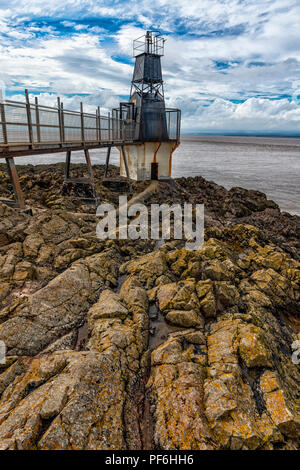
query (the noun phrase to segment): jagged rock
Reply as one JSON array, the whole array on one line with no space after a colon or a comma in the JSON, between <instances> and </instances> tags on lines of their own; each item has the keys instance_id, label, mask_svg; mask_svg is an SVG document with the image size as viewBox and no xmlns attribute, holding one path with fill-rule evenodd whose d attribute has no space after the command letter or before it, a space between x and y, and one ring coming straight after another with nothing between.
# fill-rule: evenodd
<instances>
[{"instance_id":1,"label":"jagged rock","mask_svg":"<svg viewBox=\"0 0 300 470\"><path fill-rule=\"evenodd\" d=\"M247 325L242 325L239 329L239 342L238 351L241 358L245 363L247 367L272 367L271 358L271 352L267 344L263 334L262 330L253 325Z\"/></svg>"},{"instance_id":2,"label":"jagged rock","mask_svg":"<svg viewBox=\"0 0 300 470\"><path fill-rule=\"evenodd\" d=\"M209 279L217 281L231 281L237 276L237 272L241 270L228 259L223 261L219 261L218 259L211 262L203 269L202 273L203 279Z\"/></svg>"},{"instance_id":3,"label":"jagged rock","mask_svg":"<svg viewBox=\"0 0 300 470\"><path fill-rule=\"evenodd\" d=\"M44 244L44 240L40 234L36 233L34 234L29 234L25 239L23 243L23 248L24 256L27 257L31 257L36 258L38 254L40 247Z\"/></svg>"},{"instance_id":4,"label":"jagged rock","mask_svg":"<svg viewBox=\"0 0 300 470\"><path fill-rule=\"evenodd\" d=\"M22 261L18 263L17 263L14 268L13 281L17 282L21 282L26 280L30 280L34 279L35 275L35 269L32 263L26 261Z\"/></svg>"},{"instance_id":5,"label":"jagged rock","mask_svg":"<svg viewBox=\"0 0 300 470\"><path fill-rule=\"evenodd\" d=\"M217 311L216 306L216 302L214 292L214 283L210 280L203 281L199 281L196 286L197 296L198 294L201 313L206 317L215 317Z\"/></svg>"},{"instance_id":6,"label":"jagged rock","mask_svg":"<svg viewBox=\"0 0 300 470\"><path fill-rule=\"evenodd\" d=\"M276 205L260 194L238 189L229 191L199 177L178 180L171 185L158 181L156 191L146 203L179 202L205 202L206 221L205 242L197 251L186 251L183 241L170 241L153 251L153 242L146 240L97 240L95 210L72 197L60 196L63 165L47 167L19 169L28 204L32 206L32 216L0 204L0 301L0 339L6 342L8 353L5 364L0 364L0 440L2 449L252 449L296 449L299 445L299 365L292 362L300 337L300 273L297 249L299 245L299 218L280 213ZM115 203L119 197L101 184L103 168L96 166L96 187L104 200ZM133 184L135 194L148 187L147 181ZM8 186L5 174L0 175L1 190L6 194ZM84 176L81 165L72 168L76 176Z\"/></svg>"},{"instance_id":7,"label":"jagged rock","mask_svg":"<svg viewBox=\"0 0 300 470\"><path fill-rule=\"evenodd\" d=\"M157 446L168 450L183 449L214 449L213 435L204 414L203 405L203 385L205 374L204 368L206 347L199 336L194 338L188 334L174 334L165 344L164 344L152 352L152 372L147 387L154 403L155 410L154 415L155 422L154 433L154 441ZM203 355L198 356L200 347Z\"/></svg>"},{"instance_id":8,"label":"jagged rock","mask_svg":"<svg viewBox=\"0 0 300 470\"><path fill-rule=\"evenodd\" d=\"M260 384L266 404L267 409L274 423L283 434L293 438L299 436L300 426L300 417L295 417L288 407L286 398L285 397L276 373L271 371L265 371L260 380Z\"/></svg>"},{"instance_id":9,"label":"jagged rock","mask_svg":"<svg viewBox=\"0 0 300 470\"><path fill-rule=\"evenodd\" d=\"M224 281L216 281L214 285L215 285L216 296L219 303L221 304L222 308L227 308L238 303L239 295L237 288L233 285L228 282Z\"/></svg>"},{"instance_id":10,"label":"jagged rock","mask_svg":"<svg viewBox=\"0 0 300 470\"><path fill-rule=\"evenodd\" d=\"M41 355L51 353L62 350L71 350L75 347L78 335L76 328L69 333L59 338L59 339L52 343L45 349L39 354Z\"/></svg>"},{"instance_id":11,"label":"jagged rock","mask_svg":"<svg viewBox=\"0 0 300 470\"><path fill-rule=\"evenodd\" d=\"M89 311L89 316L91 321L94 321L98 319L105 318L118 318L123 319L128 315L128 311L121 303L117 294L110 290L104 290L101 294L98 300Z\"/></svg>"},{"instance_id":12,"label":"jagged rock","mask_svg":"<svg viewBox=\"0 0 300 470\"><path fill-rule=\"evenodd\" d=\"M161 311L166 312L170 310L192 310L199 311L199 301L196 293L195 284L195 280L185 280L178 283L174 283L168 284L163 285L158 289L157 296L159 307Z\"/></svg>"},{"instance_id":13,"label":"jagged rock","mask_svg":"<svg viewBox=\"0 0 300 470\"><path fill-rule=\"evenodd\" d=\"M143 256L142 256L137 260L131 261L127 263L122 267L120 272L123 273L125 272L136 275L141 283L148 289L154 287L156 279L163 275L167 273L168 269L166 262L165 256L161 250L158 250Z\"/></svg>"},{"instance_id":14,"label":"jagged rock","mask_svg":"<svg viewBox=\"0 0 300 470\"><path fill-rule=\"evenodd\" d=\"M188 311L180 310L169 310L166 316L166 321L177 326L188 327L186 328L192 327L196 327L196 326L200 327L204 324L202 316L194 311L192 310Z\"/></svg>"},{"instance_id":15,"label":"jagged rock","mask_svg":"<svg viewBox=\"0 0 300 470\"><path fill-rule=\"evenodd\" d=\"M115 271L116 265L112 261L111 252L105 252L92 256L74 263L71 267L51 281L48 285L29 296L23 298L17 306L7 307L4 313L6 321L0 325L0 339L5 341L8 350L11 354L24 355L35 355L72 328L79 325L88 309L95 300L100 291L105 285L106 278Z\"/></svg>"},{"instance_id":16,"label":"jagged rock","mask_svg":"<svg viewBox=\"0 0 300 470\"><path fill-rule=\"evenodd\" d=\"M1 404L1 417L0 432L2 449L16 449L23 450L37 448L42 450L107 449L122 449L126 447L123 436L123 420L122 415L125 397L125 392L120 370L118 364L114 363L108 356L95 352L69 352L59 352L33 360L25 373L10 384L9 393L2 395Z\"/></svg>"}]
</instances>

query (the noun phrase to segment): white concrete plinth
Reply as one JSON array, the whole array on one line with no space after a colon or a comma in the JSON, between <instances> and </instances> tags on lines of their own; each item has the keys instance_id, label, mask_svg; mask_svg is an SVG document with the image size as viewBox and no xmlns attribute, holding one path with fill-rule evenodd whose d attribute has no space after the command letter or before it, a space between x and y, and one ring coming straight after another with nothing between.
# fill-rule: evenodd
<instances>
[{"instance_id":1,"label":"white concrete plinth","mask_svg":"<svg viewBox=\"0 0 300 470\"><path fill-rule=\"evenodd\" d=\"M172 153L179 144L174 142L146 142L138 145L128 145L124 146L125 153L127 160L130 178L137 181L147 180L151 180L151 162L158 162L158 179L167 179L171 177L172 163ZM122 156L122 151L119 146L120 156L120 175L126 177L126 172Z\"/></svg>"}]
</instances>

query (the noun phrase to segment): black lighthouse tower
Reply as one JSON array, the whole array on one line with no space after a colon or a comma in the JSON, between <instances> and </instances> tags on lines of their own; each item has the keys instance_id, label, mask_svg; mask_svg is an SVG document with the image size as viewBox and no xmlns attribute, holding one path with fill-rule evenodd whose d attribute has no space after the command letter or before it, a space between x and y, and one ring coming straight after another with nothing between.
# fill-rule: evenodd
<instances>
[{"instance_id":1,"label":"black lighthouse tower","mask_svg":"<svg viewBox=\"0 0 300 470\"><path fill-rule=\"evenodd\" d=\"M165 40L158 31L147 31L145 35L135 40L133 44L133 51L135 58L135 63L130 96L130 102L135 104L135 109L136 132L135 139L145 141L157 140L162 141L168 140L163 84L161 62L161 58L164 53L164 44Z\"/></svg>"},{"instance_id":2,"label":"black lighthouse tower","mask_svg":"<svg viewBox=\"0 0 300 470\"><path fill-rule=\"evenodd\" d=\"M122 155L123 149L128 159L129 176L133 179L140 180L149 179L156 171L159 178L171 178L172 154L179 144L181 110L166 108L165 104L161 60L164 53L164 46L165 40L159 31L147 31L144 35L133 41L133 54L135 61L129 101L120 103L120 107L113 110L113 117L119 119L123 127L123 134L127 141L131 140L132 144L126 144L120 151L120 174L125 175Z\"/></svg>"}]
</instances>

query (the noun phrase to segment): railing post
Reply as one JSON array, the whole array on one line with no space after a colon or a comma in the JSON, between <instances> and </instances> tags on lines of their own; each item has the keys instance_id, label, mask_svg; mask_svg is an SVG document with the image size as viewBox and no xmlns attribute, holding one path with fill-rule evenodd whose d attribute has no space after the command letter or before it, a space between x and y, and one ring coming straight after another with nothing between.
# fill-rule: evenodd
<instances>
[{"instance_id":1,"label":"railing post","mask_svg":"<svg viewBox=\"0 0 300 470\"><path fill-rule=\"evenodd\" d=\"M63 138L62 120L61 118L61 106L60 97L57 97L57 101L58 115L59 128L60 140L60 144L62 148Z\"/></svg>"},{"instance_id":2,"label":"railing post","mask_svg":"<svg viewBox=\"0 0 300 470\"><path fill-rule=\"evenodd\" d=\"M38 99L39 98L35 97L35 106L36 122L36 126L37 140L40 144L41 140L40 129L39 110L38 103Z\"/></svg>"},{"instance_id":3,"label":"railing post","mask_svg":"<svg viewBox=\"0 0 300 470\"><path fill-rule=\"evenodd\" d=\"M98 117L99 133L99 141L101 141L101 120L100 107L98 105Z\"/></svg>"},{"instance_id":4,"label":"railing post","mask_svg":"<svg viewBox=\"0 0 300 470\"><path fill-rule=\"evenodd\" d=\"M96 141L99 142L99 134L98 119L98 107L96 110L96 115L95 113L96 119Z\"/></svg>"},{"instance_id":5,"label":"railing post","mask_svg":"<svg viewBox=\"0 0 300 470\"><path fill-rule=\"evenodd\" d=\"M108 112L108 140L111 140L111 125L110 116L110 112Z\"/></svg>"},{"instance_id":6,"label":"railing post","mask_svg":"<svg viewBox=\"0 0 300 470\"><path fill-rule=\"evenodd\" d=\"M178 110L177 113L177 118L178 122L177 129L177 141L181 140L180 139L180 135L181 129L180 130L181 122L181 110Z\"/></svg>"},{"instance_id":7,"label":"railing post","mask_svg":"<svg viewBox=\"0 0 300 470\"><path fill-rule=\"evenodd\" d=\"M120 136L120 140L125 140L125 122L123 120L119 120Z\"/></svg>"},{"instance_id":8,"label":"railing post","mask_svg":"<svg viewBox=\"0 0 300 470\"><path fill-rule=\"evenodd\" d=\"M28 125L29 141L31 145L32 149L34 146L34 142L32 125L31 114L30 104L28 91L26 88L25 90L26 103L27 119Z\"/></svg>"},{"instance_id":9,"label":"railing post","mask_svg":"<svg viewBox=\"0 0 300 470\"><path fill-rule=\"evenodd\" d=\"M8 143L7 134L7 130L5 114L5 110L4 103L0 102L1 121L2 123L2 132L4 144L6 144Z\"/></svg>"},{"instance_id":10,"label":"railing post","mask_svg":"<svg viewBox=\"0 0 300 470\"><path fill-rule=\"evenodd\" d=\"M65 140L65 133L64 116L64 109L62 101L60 105L61 113L61 119L62 135L62 141L64 144Z\"/></svg>"},{"instance_id":11,"label":"railing post","mask_svg":"<svg viewBox=\"0 0 300 470\"><path fill-rule=\"evenodd\" d=\"M84 117L83 108L83 104L81 101L80 105L81 121L81 138L83 144L85 141L84 123Z\"/></svg>"}]
</instances>

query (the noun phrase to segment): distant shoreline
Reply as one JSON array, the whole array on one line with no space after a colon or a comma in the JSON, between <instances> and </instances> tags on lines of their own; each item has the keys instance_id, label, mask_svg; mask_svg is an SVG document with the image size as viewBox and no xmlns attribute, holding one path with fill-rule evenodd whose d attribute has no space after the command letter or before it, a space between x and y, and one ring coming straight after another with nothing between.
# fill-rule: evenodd
<instances>
[{"instance_id":1,"label":"distant shoreline","mask_svg":"<svg viewBox=\"0 0 300 470\"><path fill-rule=\"evenodd\" d=\"M184 133L182 130L181 134L187 136L208 136L215 137L219 136L224 137L246 137L253 138L251 137L258 138L282 138L287 139L291 138L300 139L300 133L294 133L272 134L264 133L266 134L258 133L237 133L215 132L209 133L211 132L188 132Z\"/></svg>"},{"instance_id":2,"label":"distant shoreline","mask_svg":"<svg viewBox=\"0 0 300 470\"><path fill-rule=\"evenodd\" d=\"M221 144L254 145L267 145L279 147L283 148L288 146L290 150L293 146L298 151L300 148L300 137L280 136L257 136L233 135L211 134L181 134L181 141L198 142L202 142L214 144Z\"/></svg>"}]
</instances>

